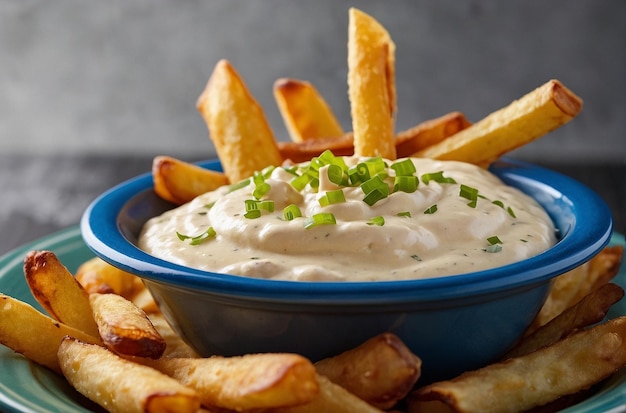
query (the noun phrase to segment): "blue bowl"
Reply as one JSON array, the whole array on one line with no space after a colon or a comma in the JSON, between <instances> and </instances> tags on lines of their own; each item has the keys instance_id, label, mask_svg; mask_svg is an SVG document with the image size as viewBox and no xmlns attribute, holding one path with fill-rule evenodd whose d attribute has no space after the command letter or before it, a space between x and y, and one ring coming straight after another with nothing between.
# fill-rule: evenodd
<instances>
[{"instance_id":1,"label":"blue bowl","mask_svg":"<svg viewBox=\"0 0 626 413\"><path fill-rule=\"evenodd\" d=\"M340 353L379 333L389 331L397 334L422 361L423 382L452 377L464 371L477 368L496 360L518 340L543 304L552 279L590 259L608 243L612 232L611 214L606 204L589 188L561 174L520 161L504 159L490 166L490 170L508 184L518 188L538 201L549 214L558 230L559 241L553 248L529 259L502 267L450 277L400 281L360 282L308 282L259 279L197 270L155 258L136 247L137 236L146 220L174 207L153 193L151 175L147 173L118 185L98 197L85 211L81 221L81 231L86 244L99 256L113 265L141 277L155 298L165 316L175 330L202 355L234 355L258 352L296 352L315 360ZM200 162L200 166L220 171L219 161Z\"/></svg>"}]
</instances>

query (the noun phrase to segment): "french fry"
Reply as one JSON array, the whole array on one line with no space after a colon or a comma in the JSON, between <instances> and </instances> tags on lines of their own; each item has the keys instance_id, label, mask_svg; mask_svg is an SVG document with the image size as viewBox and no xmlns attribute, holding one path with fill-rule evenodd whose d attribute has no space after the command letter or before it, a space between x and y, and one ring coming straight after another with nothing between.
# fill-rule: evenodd
<instances>
[{"instance_id":1,"label":"french fry","mask_svg":"<svg viewBox=\"0 0 626 413\"><path fill-rule=\"evenodd\" d=\"M570 307L546 324L540 327L531 334L525 337L512 349L505 355L504 359L522 356L538 349L552 344L576 331L593 324L601 321L606 315L611 306L618 301L624 296L624 290L616 284L608 283L591 292L577 303Z\"/></svg>"},{"instance_id":2,"label":"french fry","mask_svg":"<svg viewBox=\"0 0 626 413\"><path fill-rule=\"evenodd\" d=\"M91 312L88 294L64 265L60 262L55 254L50 251L31 251L26 256L24 262L24 273L32 295L53 318L67 325L82 331L92 336L98 337L98 329L93 317L89 316Z\"/></svg>"},{"instance_id":3,"label":"french fry","mask_svg":"<svg viewBox=\"0 0 626 413\"><path fill-rule=\"evenodd\" d=\"M342 387L334 383L324 376L318 375L319 393L310 403L292 407L269 409L268 412L275 413L353 413L357 412L362 413L382 413L382 410L372 406L346 390Z\"/></svg>"},{"instance_id":4,"label":"french fry","mask_svg":"<svg viewBox=\"0 0 626 413\"><path fill-rule=\"evenodd\" d=\"M552 345L523 356L496 363L475 371L465 373L451 380L434 383L417 390L410 395L409 404L412 400L421 401L436 400L446 403L457 412L518 412L549 403L565 395L574 394L595 384L614 373L626 365L626 317L620 317L586 330L578 332Z\"/></svg>"},{"instance_id":5,"label":"french fry","mask_svg":"<svg viewBox=\"0 0 626 413\"><path fill-rule=\"evenodd\" d=\"M110 264L98 257L94 257L82 263L78 268L75 275L76 279L88 293L113 293L129 298L145 287L140 278L130 273L124 271Z\"/></svg>"},{"instance_id":6,"label":"french fry","mask_svg":"<svg viewBox=\"0 0 626 413\"><path fill-rule=\"evenodd\" d=\"M145 286L140 290L138 291L130 297L128 299L147 314L160 314L160 310L157 304L149 290Z\"/></svg>"},{"instance_id":7,"label":"french fry","mask_svg":"<svg viewBox=\"0 0 626 413\"><path fill-rule=\"evenodd\" d=\"M231 409L239 411L299 405L311 401L319 392L318 381L314 367L308 359L295 354L272 353L274 354L250 354L238 357L182 358L163 358L151 361L145 361L148 365L174 378L197 392L203 405Z\"/></svg>"},{"instance_id":8,"label":"french fry","mask_svg":"<svg viewBox=\"0 0 626 413\"><path fill-rule=\"evenodd\" d=\"M195 413L201 408L197 394L177 381L153 369L122 358L108 350L96 345L90 345L68 337L63 339L58 349L58 359L63 374L71 385L80 393L111 412L136 413L159 413L186 412Z\"/></svg>"},{"instance_id":9,"label":"french fry","mask_svg":"<svg viewBox=\"0 0 626 413\"><path fill-rule=\"evenodd\" d=\"M82 331L62 323L40 312L28 304L12 297L0 293L0 343L31 360L56 372L60 373L57 355L57 350L64 336L72 336L94 344L100 343L99 337L90 336Z\"/></svg>"},{"instance_id":10,"label":"french fry","mask_svg":"<svg viewBox=\"0 0 626 413\"><path fill-rule=\"evenodd\" d=\"M89 296L90 303L100 336L107 347L117 353L123 355L140 357L157 358L161 356L165 350L166 345L165 341L159 334L150 321L146 313L125 298L115 294L100 294L94 293Z\"/></svg>"},{"instance_id":11,"label":"french fry","mask_svg":"<svg viewBox=\"0 0 626 413\"><path fill-rule=\"evenodd\" d=\"M555 278L546 301L533 321L526 333L528 335L560 314L594 289L599 287L603 283L609 282L617 273L623 258L623 246L618 246L606 247L602 250L588 262Z\"/></svg>"},{"instance_id":12,"label":"french fry","mask_svg":"<svg viewBox=\"0 0 626 413\"><path fill-rule=\"evenodd\" d=\"M158 156L154 158L152 166L152 175L154 183L154 190L160 197L177 205L181 205L190 201L202 194L216 189L221 186L229 184L229 180L223 173L211 170L167 156Z\"/></svg>"},{"instance_id":13,"label":"french fry","mask_svg":"<svg viewBox=\"0 0 626 413\"><path fill-rule=\"evenodd\" d=\"M394 133L394 126L396 107L395 68L395 45L386 29L372 17L355 8L350 8L349 13L348 38L348 84L354 142L355 154L362 156L381 156L388 159L396 159L396 153Z\"/></svg>"},{"instance_id":14,"label":"french fry","mask_svg":"<svg viewBox=\"0 0 626 413\"><path fill-rule=\"evenodd\" d=\"M485 166L505 153L524 145L540 137L570 121L581 111L583 103L581 99L557 80L551 80L505 107L494 112L448 139L417 152L415 156L437 159L462 161Z\"/></svg>"},{"instance_id":15,"label":"french fry","mask_svg":"<svg viewBox=\"0 0 626 413\"><path fill-rule=\"evenodd\" d=\"M222 60L217 63L205 89L197 101L197 107L205 121L226 175L231 183L235 183L251 176L256 172L270 165L279 165L282 161L272 132L261 107L250 93L240 76L227 60Z\"/></svg>"},{"instance_id":16,"label":"french fry","mask_svg":"<svg viewBox=\"0 0 626 413\"><path fill-rule=\"evenodd\" d=\"M293 142L301 142L311 139L340 136L344 133L340 124L330 107L314 86L309 82L286 78L282 78L275 81L273 88L274 97L288 132Z\"/></svg>"},{"instance_id":17,"label":"french fry","mask_svg":"<svg viewBox=\"0 0 626 413\"><path fill-rule=\"evenodd\" d=\"M395 141L397 157L407 157L412 155L415 151L441 141L451 136L471 124L461 112L451 112L440 117L425 121L411 128L397 134ZM284 160L289 160L293 162L305 162L327 150L331 150L335 156L350 156L354 154L354 143L352 131L337 137L311 139L301 142L278 142L278 148Z\"/></svg>"},{"instance_id":18,"label":"french fry","mask_svg":"<svg viewBox=\"0 0 626 413\"><path fill-rule=\"evenodd\" d=\"M319 374L324 376L370 404L384 410L391 408L407 395L419 378L421 371L421 360L409 350L395 334L385 333L374 337L357 347L336 356L318 361L315 366Z\"/></svg>"},{"instance_id":19,"label":"french fry","mask_svg":"<svg viewBox=\"0 0 626 413\"><path fill-rule=\"evenodd\" d=\"M471 125L463 113L459 112L451 112L440 117L423 122L407 130L398 133L396 137L396 150L398 158L409 157L417 152L440 142L452 136Z\"/></svg>"}]
</instances>

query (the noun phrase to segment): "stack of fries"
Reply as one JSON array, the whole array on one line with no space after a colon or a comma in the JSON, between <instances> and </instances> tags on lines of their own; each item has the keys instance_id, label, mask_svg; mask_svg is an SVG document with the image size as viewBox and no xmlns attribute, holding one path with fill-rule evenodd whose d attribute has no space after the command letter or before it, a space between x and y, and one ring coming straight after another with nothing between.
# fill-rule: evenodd
<instances>
[{"instance_id":1,"label":"stack of fries","mask_svg":"<svg viewBox=\"0 0 626 413\"><path fill-rule=\"evenodd\" d=\"M623 256L623 246L606 247L588 263L556 278L545 304L525 336L499 362L445 381L420 385L421 361L392 333L377 335L353 350L315 363L297 354L253 354L236 357L199 357L169 326L140 279L95 258L86 262L72 275L51 251L31 251L24 260L24 275L32 293L48 315L12 297L0 294L0 342L36 363L64 376L76 390L111 412L379 412L385 410L413 412L520 412L543 406L541 411L556 411L587 396L586 391L626 365L626 316L601 323L611 306L622 298L625 290L611 282L619 270ZM459 111L450 113L395 134L396 99L394 58L395 46L386 30L372 17L356 9L349 10L348 80L353 132L344 132L326 102L309 82L280 78L274 85L274 95L293 142L277 143L260 108L233 67L225 60L218 63L197 103L223 166L224 173L209 171L167 156L155 157L153 171L155 191L165 199L180 205L205 192L248 177L267 166L308 160L329 148L337 155L381 156L388 158L418 156L465 161L485 166L503 154L541 136L573 119L583 106L580 99L555 79L472 125Z\"/></svg>"}]
</instances>

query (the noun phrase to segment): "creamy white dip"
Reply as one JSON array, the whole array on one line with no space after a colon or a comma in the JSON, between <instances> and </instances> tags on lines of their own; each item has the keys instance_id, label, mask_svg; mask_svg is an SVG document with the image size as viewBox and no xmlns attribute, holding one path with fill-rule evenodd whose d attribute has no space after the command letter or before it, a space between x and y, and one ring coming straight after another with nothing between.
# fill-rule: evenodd
<instances>
[{"instance_id":1,"label":"creamy white dip","mask_svg":"<svg viewBox=\"0 0 626 413\"><path fill-rule=\"evenodd\" d=\"M387 166L382 176L390 193L370 206L364 200L366 195L359 182L348 186L334 184L328 177L328 165L319 168L319 187L309 185L298 191L291 183L295 176L289 167L278 167L245 185L222 187L148 221L140 234L139 247L149 253L168 261L199 269L260 278L311 281L360 281L414 279L454 275L500 266L533 256L547 249L556 242L555 229L548 215L535 201L518 190L506 185L485 169L467 163L411 158L416 171L409 180L420 182L414 192L394 191L395 169L389 166L399 161L384 161ZM257 218L246 217L246 201L253 204L255 188L260 201L273 201L273 213L260 207ZM305 227L305 223L318 213L332 214L336 222ZM336 189L342 191L346 201L322 206L319 200ZM284 217L284 208L295 204L303 215L289 220ZM348 168L364 162L365 158L343 157ZM298 174L302 174L308 163L298 165ZM438 182L437 176L450 182Z\"/></svg>"}]
</instances>

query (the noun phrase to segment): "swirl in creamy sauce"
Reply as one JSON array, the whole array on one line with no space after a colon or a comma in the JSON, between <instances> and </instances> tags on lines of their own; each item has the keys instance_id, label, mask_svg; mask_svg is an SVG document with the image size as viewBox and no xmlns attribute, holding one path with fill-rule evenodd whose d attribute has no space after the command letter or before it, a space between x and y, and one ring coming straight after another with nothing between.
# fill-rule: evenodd
<instances>
[{"instance_id":1,"label":"swirl in creamy sauce","mask_svg":"<svg viewBox=\"0 0 626 413\"><path fill-rule=\"evenodd\" d=\"M393 191L394 169L387 167L383 175L391 193L371 206L363 201L364 193L360 185L348 186L337 185L328 179L327 165L319 168L319 187L296 190L291 183L295 176L289 168L277 167L264 180L270 190L259 199L273 201L274 212L263 210L258 218L245 218L245 201L252 200L255 185L252 181L234 191L228 186L200 196L191 202L151 219L145 224L139 239L139 247L149 253L168 261L203 270L270 279L313 281L364 281L413 279L447 276L491 268L522 260L546 250L556 243L555 229L546 212L531 198L514 188L506 185L490 172L471 164L452 161L411 158L420 182L415 192ZM304 221L318 213L330 213L335 218L336 224L324 224L305 229ZM345 202L322 206L319 201L326 191L343 190ZM441 172L456 183L424 182L421 175ZM293 204L297 206L303 216L288 220L283 217L283 208ZM215 235L193 245L186 239L181 240L179 234L192 238L206 232L211 227ZM461 185L479 191L474 207L468 198L461 195ZM357 157L347 157L343 160L349 168L367 160ZM378 225L372 220L381 217L385 224ZM384 161L388 167L399 161ZM309 164L299 164L300 172Z\"/></svg>"}]
</instances>

